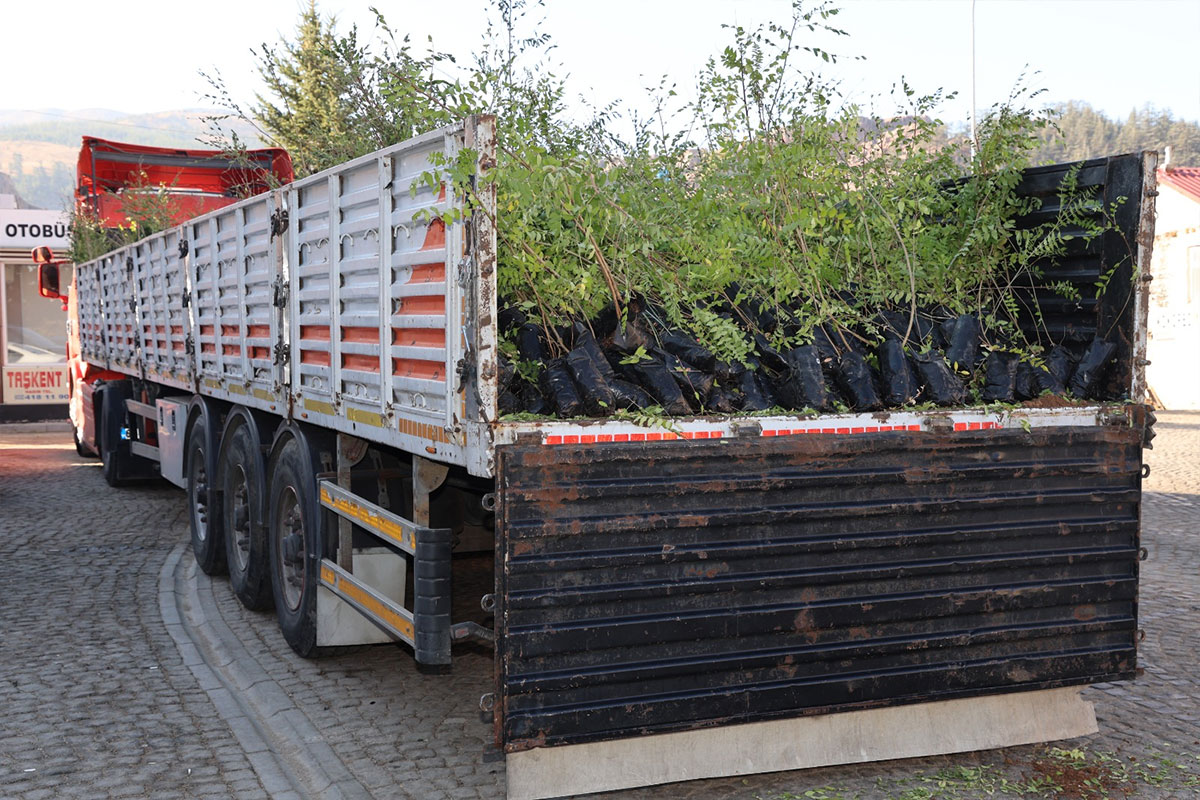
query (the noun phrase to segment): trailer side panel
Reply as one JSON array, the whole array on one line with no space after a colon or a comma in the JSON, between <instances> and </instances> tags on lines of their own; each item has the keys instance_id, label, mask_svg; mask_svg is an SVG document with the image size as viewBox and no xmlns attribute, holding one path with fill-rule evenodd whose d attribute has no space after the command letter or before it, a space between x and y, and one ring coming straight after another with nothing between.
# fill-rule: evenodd
<instances>
[{"instance_id":1,"label":"trailer side panel","mask_svg":"<svg viewBox=\"0 0 1200 800\"><path fill-rule=\"evenodd\" d=\"M499 447L497 736L510 750L738 722L1132 677L1134 670L1142 430L1127 425L935 433L892 433L613 444Z\"/></svg>"}]
</instances>

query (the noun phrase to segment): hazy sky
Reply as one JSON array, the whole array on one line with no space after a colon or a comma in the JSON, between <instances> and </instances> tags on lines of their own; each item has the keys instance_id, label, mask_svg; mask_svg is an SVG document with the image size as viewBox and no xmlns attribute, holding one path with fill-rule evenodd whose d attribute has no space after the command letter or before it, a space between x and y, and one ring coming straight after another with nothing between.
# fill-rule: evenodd
<instances>
[{"instance_id":1,"label":"hazy sky","mask_svg":"<svg viewBox=\"0 0 1200 800\"><path fill-rule=\"evenodd\" d=\"M0 109L103 108L142 112L200 106L205 85L197 71L219 69L238 98L250 99L257 84L249 48L293 33L301 0L205 0L201 3L154 0L9 2L4 7L6 77L0 83ZM976 0L977 105L983 109L1005 98L1025 66L1041 72L1031 82L1046 89L1043 101L1084 100L1113 117L1148 104L1200 122L1200 0ZM684 85L727 39L721 22L748 24L788 17L788 0L546 0L544 11L533 10L558 43L557 57L572 77L573 89L599 102L620 98L636 105L644 96L642 88L667 72ZM843 78L844 88L865 102L872 93L884 93L902 73L922 92L945 86L960 96L943 107L942 118L950 122L968 119L971 82L971 0L844 0L837 24L852 35L837 44L844 53L868 56L863 62L844 62L828 71ZM440 49L465 56L482 39L488 3L483 0L445 0L433 3L375 0L393 28L421 42L430 34ZM318 7L337 16L343 29L354 23L369 30L373 20L365 2L325 0Z\"/></svg>"}]
</instances>

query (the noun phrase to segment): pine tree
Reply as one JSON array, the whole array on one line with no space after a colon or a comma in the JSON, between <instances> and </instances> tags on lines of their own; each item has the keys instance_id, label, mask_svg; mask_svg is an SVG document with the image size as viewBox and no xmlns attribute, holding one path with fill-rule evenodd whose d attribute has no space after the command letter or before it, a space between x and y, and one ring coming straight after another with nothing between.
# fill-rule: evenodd
<instances>
[{"instance_id":1,"label":"pine tree","mask_svg":"<svg viewBox=\"0 0 1200 800\"><path fill-rule=\"evenodd\" d=\"M257 94L257 106L252 112L256 121L280 145L289 150L297 175L311 174L355 155L349 139L348 121L353 111L347 99L351 84L349 72L337 52L338 45L333 17L322 19L313 0L301 14L295 41L272 47L264 44L258 53L259 69L271 99Z\"/></svg>"}]
</instances>

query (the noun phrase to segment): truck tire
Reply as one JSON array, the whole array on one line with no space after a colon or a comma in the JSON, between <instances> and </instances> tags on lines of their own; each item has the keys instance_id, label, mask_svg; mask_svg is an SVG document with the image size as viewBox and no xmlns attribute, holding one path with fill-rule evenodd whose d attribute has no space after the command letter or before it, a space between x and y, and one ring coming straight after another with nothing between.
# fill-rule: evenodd
<instances>
[{"instance_id":1,"label":"truck tire","mask_svg":"<svg viewBox=\"0 0 1200 800\"><path fill-rule=\"evenodd\" d=\"M94 458L98 456L84 446L80 438L78 429L72 423L73 438L75 449L78 456L85 458Z\"/></svg>"},{"instance_id":2,"label":"truck tire","mask_svg":"<svg viewBox=\"0 0 1200 800\"><path fill-rule=\"evenodd\" d=\"M265 511L265 470L256 427L240 412L234 412L228 417L218 460L218 480L220 485L226 560L232 590L244 607L251 610L267 610L273 606L269 552L267 546Z\"/></svg>"},{"instance_id":3,"label":"truck tire","mask_svg":"<svg viewBox=\"0 0 1200 800\"><path fill-rule=\"evenodd\" d=\"M317 500L315 475L302 442L296 436L288 436L273 456L269 485L268 535L273 597L279 624L285 639L296 653L305 658L316 656L318 571L323 551L323 539L321 534L322 514Z\"/></svg>"},{"instance_id":4,"label":"truck tire","mask_svg":"<svg viewBox=\"0 0 1200 800\"><path fill-rule=\"evenodd\" d=\"M206 416L199 413L193 420L188 436L184 462L187 473L187 493L192 547L197 564L204 573L210 575L223 574L226 566L218 494L213 490L213 461L209 452L210 447Z\"/></svg>"},{"instance_id":5,"label":"truck tire","mask_svg":"<svg viewBox=\"0 0 1200 800\"><path fill-rule=\"evenodd\" d=\"M123 486L128 482L123 476L128 470L128 463L132 455L129 449L128 441L122 438L122 431L125 426L125 393L116 386L108 386L101 390L103 394L99 438L102 473L106 483L113 487Z\"/></svg>"}]
</instances>

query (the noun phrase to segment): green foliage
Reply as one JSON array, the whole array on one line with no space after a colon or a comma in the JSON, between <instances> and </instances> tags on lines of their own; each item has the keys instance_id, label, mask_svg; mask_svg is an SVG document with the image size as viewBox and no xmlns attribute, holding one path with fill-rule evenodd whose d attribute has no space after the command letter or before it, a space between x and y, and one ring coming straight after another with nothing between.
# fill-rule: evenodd
<instances>
[{"instance_id":1,"label":"green foliage","mask_svg":"<svg viewBox=\"0 0 1200 800\"><path fill-rule=\"evenodd\" d=\"M89 211L76 209L70 213L66 259L78 265L93 260L111 251L171 227L178 208L169 187L149 185L143 173L141 181L124 189L121 194L122 207L128 222L114 229L103 227L97 217Z\"/></svg>"},{"instance_id":2,"label":"green foliage","mask_svg":"<svg viewBox=\"0 0 1200 800\"><path fill-rule=\"evenodd\" d=\"M728 27L730 42L698 75L696 99L683 105L665 80L653 91L657 114L635 121L632 139L617 135L615 106L595 108L583 123L567 111L565 85L550 57L552 42L528 16L539 4L498 0L499 19L458 79L447 77L453 58L432 50L420 57L379 18L374 39L337 35L312 4L302 15L296 41L259 51L269 93L248 113L292 151L303 172L315 171L474 112L498 114L499 163L489 176L497 188L498 288L504 302L523 309L547 328L552 354L563 351L552 328L612 309L623 319L632 303L662 326L684 328L725 361L749 361L759 333L777 348L808 342L817 325L830 325L841 340L876 338L879 309L907 312L910 332L918 307L980 313L990 345L1020 337L1019 320L1038 313L1019 304L1012 289L1041 285L1043 266L1063 251L1077 227L1090 237L1107 228L1105 212L1085 190L1069 185L1061 217L1035 229L1018 229L1016 219L1036 205L1017 196L1017 183L1051 126L1048 114L1028 108L1038 93L1019 89L982 120L976 151L965 166L961 143L949 141L935 115L942 93L921 94L901 79L894 92L895 114L866 116L839 96L836 81L819 70L837 66L840 57L817 43L847 35L833 24L838 11L828 3L795 2L790 20L753 29ZM475 153L464 152L453 162L434 167L471 203ZM1037 356L1037 341L1016 344L1029 359ZM501 342L502 352L515 356L513 342Z\"/></svg>"}]
</instances>

